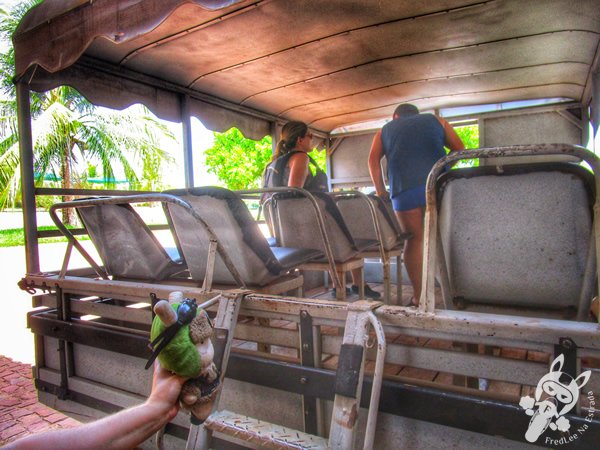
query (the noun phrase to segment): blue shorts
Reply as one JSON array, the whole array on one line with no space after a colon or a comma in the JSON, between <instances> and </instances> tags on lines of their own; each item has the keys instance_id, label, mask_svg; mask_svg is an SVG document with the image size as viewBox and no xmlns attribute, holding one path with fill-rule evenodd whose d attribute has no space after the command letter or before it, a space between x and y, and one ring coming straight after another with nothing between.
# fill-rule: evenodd
<instances>
[{"instance_id":1,"label":"blue shorts","mask_svg":"<svg viewBox=\"0 0 600 450\"><path fill-rule=\"evenodd\" d=\"M426 205L425 184L414 188L412 188L395 195L391 198L394 211L405 211L413 209L420 207L424 207Z\"/></svg>"}]
</instances>

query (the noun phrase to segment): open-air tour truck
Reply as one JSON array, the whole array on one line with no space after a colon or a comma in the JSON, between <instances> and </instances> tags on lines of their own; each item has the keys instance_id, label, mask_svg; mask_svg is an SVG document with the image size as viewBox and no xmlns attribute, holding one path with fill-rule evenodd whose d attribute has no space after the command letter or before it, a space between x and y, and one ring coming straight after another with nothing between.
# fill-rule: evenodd
<instances>
[{"instance_id":1,"label":"open-air tour truck","mask_svg":"<svg viewBox=\"0 0 600 450\"><path fill-rule=\"evenodd\" d=\"M596 0L445 0L418 2L399 0L326 1L244 0L46 0L26 14L14 36L27 270L19 285L33 295L33 305L46 307L30 314L28 323L35 336L35 382L41 402L81 420L89 420L141 402L150 390L151 372L145 370L153 303L177 290L205 305L215 321L214 346L225 383L212 415L200 425L181 412L155 442L167 448L463 448L596 447L600 441L600 414L595 410L600 392L600 327L591 312L598 292L598 159L592 151L600 117L600 3ZM181 123L185 168L182 190L162 193L36 188L29 92L43 92L64 84L74 88L94 104L119 110L140 102L160 118ZM326 149L331 197L341 210L346 197L363 202L343 214L348 229L366 217L372 220L376 246L342 260L334 254L344 230L319 207L320 198L302 190L270 192L275 201L271 244L257 231L242 200L262 194L205 188L193 176L192 116L214 132L236 127L248 138L277 137L288 119L307 122L318 147ZM450 154L433 168L427 183L423 284L419 308L401 306L410 286L399 264L404 236L384 219L375 198L357 192L372 185L366 162L373 137L401 102L444 117L454 125L477 125L480 148ZM330 267L335 278L362 267L366 279L385 293L380 301L322 296L324 275ZM286 261L279 248L310 229L285 216L287 210L314 224L309 239L323 244L316 263L307 252ZM69 241L63 267L39 267L38 237L64 233ZM86 198L55 205L50 211L62 232L38 232L35 212L36 196L67 195ZM548 414L542 407L551 396L540 381L553 374L573 402ZM134 211L139 204L162 204L166 216L162 226L148 227ZM73 231L61 226L58 213L66 207L76 209L85 228ZM154 232L172 233L177 252L165 251ZM90 267L71 268L68 261L73 249L83 253ZM478 165L445 170L457 161L476 158ZM88 233L97 255L76 238ZM383 245L385 227L392 229L393 244Z\"/></svg>"}]
</instances>

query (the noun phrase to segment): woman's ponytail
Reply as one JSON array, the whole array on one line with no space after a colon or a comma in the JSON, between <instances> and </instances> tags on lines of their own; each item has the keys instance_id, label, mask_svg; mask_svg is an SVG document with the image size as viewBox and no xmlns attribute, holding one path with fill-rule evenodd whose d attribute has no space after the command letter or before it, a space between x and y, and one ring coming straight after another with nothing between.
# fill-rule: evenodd
<instances>
[{"instance_id":1,"label":"woman's ponytail","mask_svg":"<svg viewBox=\"0 0 600 450\"><path fill-rule=\"evenodd\" d=\"M293 150L296 146L298 139L304 137L308 131L308 127L304 122L296 121L290 121L283 126L281 133L281 137L276 147L275 153L272 159L273 160Z\"/></svg>"}]
</instances>

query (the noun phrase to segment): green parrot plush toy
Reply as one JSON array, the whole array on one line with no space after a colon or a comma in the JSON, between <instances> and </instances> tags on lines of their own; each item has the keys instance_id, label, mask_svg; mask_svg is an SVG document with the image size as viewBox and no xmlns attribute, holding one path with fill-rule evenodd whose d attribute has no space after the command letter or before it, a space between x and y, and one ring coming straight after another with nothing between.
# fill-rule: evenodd
<instances>
[{"instance_id":1,"label":"green parrot plush toy","mask_svg":"<svg viewBox=\"0 0 600 450\"><path fill-rule=\"evenodd\" d=\"M190 379L183 386L180 397L180 403L183 408L190 411L195 418L200 422L204 421L210 413L220 387L219 373L213 361L214 355L214 349L211 340L213 329L209 317L204 310L198 308L194 299L184 299L182 292L174 292L169 295L169 301L161 300L155 304L154 309L155 315L151 329L151 346L153 350L153 354L145 368L149 368L157 357L162 367L179 375Z\"/></svg>"}]
</instances>

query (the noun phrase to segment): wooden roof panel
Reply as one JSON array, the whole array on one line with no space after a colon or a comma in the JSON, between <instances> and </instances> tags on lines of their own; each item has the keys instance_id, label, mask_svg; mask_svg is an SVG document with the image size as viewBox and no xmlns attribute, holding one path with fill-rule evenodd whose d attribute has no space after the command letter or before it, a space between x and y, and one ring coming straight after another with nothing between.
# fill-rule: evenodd
<instances>
[{"instance_id":1,"label":"wooden roof panel","mask_svg":"<svg viewBox=\"0 0 600 450\"><path fill-rule=\"evenodd\" d=\"M421 110L430 110L468 105L488 104L545 98L551 98L559 93L561 97L570 98L579 90L570 85L553 85L551 86L541 86L530 88L516 88L503 91L493 91L488 93L466 94L449 94L442 98L425 98L415 99L412 103L418 105ZM363 110L355 110L351 113L337 113L333 115L307 118L298 114L298 120L304 120L312 127L318 129L334 129L342 124L346 126L363 123L373 119L373 117L388 118L392 116L394 110L398 104L394 102Z\"/></svg>"},{"instance_id":2,"label":"wooden roof panel","mask_svg":"<svg viewBox=\"0 0 600 450\"><path fill-rule=\"evenodd\" d=\"M586 79L587 71L585 66L577 63L564 63L548 66L543 74L538 74L535 68L514 69L509 71L485 73L468 77L468 83L462 78L456 77L417 81L379 89L358 94L315 103L298 104L282 112L283 117L300 115L300 116L317 120L322 116L332 116L340 112L350 113L354 110L365 110L370 109L394 99L393 104L408 102L419 104L425 101L433 101L443 104L446 98L454 97L469 94L479 94L485 97L491 92L498 92L529 88L536 89L540 86L553 86L557 89L562 86L561 94L572 94L581 91ZM577 77L573 78L573 73L577 73ZM569 89L562 89L569 85Z\"/></svg>"}]
</instances>

